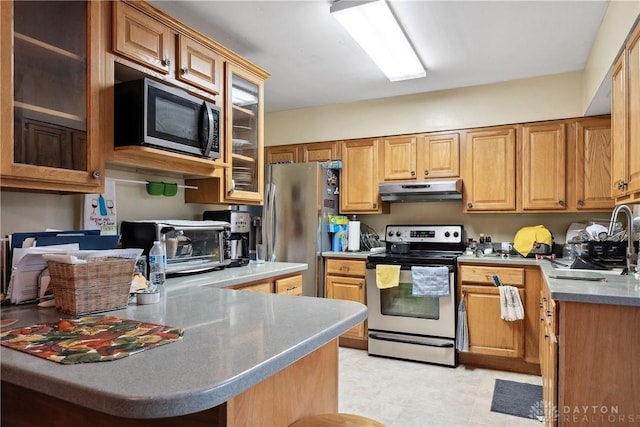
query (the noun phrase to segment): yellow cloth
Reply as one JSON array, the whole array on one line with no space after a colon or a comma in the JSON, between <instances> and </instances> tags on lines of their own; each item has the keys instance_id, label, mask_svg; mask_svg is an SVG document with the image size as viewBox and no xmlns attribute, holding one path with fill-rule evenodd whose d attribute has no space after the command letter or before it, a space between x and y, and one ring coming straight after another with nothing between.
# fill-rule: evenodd
<instances>
[{"instance_id":1,"label":"yellow cloth","mask_svg":"<svg viewBox=\"0 0 640 427\"><path fill-rule=\"evenodd\" d=\"M384 289L393 287L397 287L399 284L400 269L400 265L376 265L376 286L380 289Z\"/></svg>"},{"instance_id":2,"label":"yellow cloth","mask_svg":"<svg viewBox=\"0 0 640 427\"><path fill-rule=\"evenodd\" d=\"M535 243L542 243L552 246L552 237L550 232L542 225L537 226L523 227L516 233L513 246L516 251L525 257L530 253L533 248Z\"/></svg>"}]
</instances>

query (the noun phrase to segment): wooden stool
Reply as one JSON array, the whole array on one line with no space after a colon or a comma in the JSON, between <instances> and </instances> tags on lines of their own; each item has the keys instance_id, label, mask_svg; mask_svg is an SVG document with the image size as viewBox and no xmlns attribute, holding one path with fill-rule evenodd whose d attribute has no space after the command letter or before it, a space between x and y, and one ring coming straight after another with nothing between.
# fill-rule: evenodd
<instances>
[{"instance_id":1,"label":"wooden stool","mask_svg":"<svg viewBox=\"0 0 640 427\"><path fill-rule=\"evenodd\" d=\"M372 419L357 415L342 413L336 413L334 414L324 414L307 417L299 420L290 425L289 427L384 427L384 425Z\"/></svg>"}]
</instances>

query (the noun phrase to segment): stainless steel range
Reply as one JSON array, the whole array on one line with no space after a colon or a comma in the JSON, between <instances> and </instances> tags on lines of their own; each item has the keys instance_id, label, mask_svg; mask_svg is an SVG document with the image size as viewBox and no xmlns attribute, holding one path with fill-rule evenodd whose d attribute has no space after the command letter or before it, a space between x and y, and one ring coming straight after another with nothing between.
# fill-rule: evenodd
<instances>
[{"instance_id":1,"label":"stainless steel range","mask_svg":"<svg viewBox=\"0 0 640 427\"><path fill-rule=\"evenodd\" d=\"M464 230L462 225L387 225L385 230L386 246L386 253L368 256L366 277L369 333L368 346L368 354L453 366L457 365L455 346L456 318L455 302L456 266L456 259L464 250ZM414 296L414 287L412 270L413 266L422 267L445 267L449 270L448 281L449 291L447 296ZM379 290L376 280L376 269L377 265L400 265L399 285Z\"/></svg>"}]
</instances>

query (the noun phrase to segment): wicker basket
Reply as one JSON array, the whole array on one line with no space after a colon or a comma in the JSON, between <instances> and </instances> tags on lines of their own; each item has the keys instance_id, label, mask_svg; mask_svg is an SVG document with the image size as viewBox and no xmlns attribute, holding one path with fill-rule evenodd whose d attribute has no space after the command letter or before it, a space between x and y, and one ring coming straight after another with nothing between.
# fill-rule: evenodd
<instances>
[{"instance_id":1,"label":"wicker basket","mask_svg":"<svg viewBox=\"0 0 640 427\"><path fill-rule=\"evenodd\" d=\"M134 269L135 259L113 257L106 257L102 258L88 258L86 264L69 264L47 261L51 278L51 285L57 309L65 313L76 315L119 309L127 306L129 294Z\"/></svg>"}]
</instances>

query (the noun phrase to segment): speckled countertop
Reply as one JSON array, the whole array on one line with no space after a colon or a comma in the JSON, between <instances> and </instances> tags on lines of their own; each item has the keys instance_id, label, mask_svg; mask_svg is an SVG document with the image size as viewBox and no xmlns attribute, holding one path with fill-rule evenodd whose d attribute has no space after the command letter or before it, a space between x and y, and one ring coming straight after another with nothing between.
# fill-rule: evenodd
<instances>
[{"instance_id":1,"label":"speckled countertop","mask_svg":"<svg viewBox=\"0 0 640 427\"><path fill-rule=\"evenodd\" d=\"M561 279L550 277L550 274L556 273L561 270L556 269L549 261L543 260L539 261L532 258L524 258L520 256L513 256L507 260L495 255L490 255L479 257L465 255L457 258L459 263L472 263L492 265L496 264L507 265L532 265L540 267L552 298L557 301L579 302L605 304L633 306L640 306L640 280L633 275L623 275L600 273L605 279L597 281L589 280ZM584 270L571 270L575 272ZM561 258L557 260L563 262Z\"/></svg>"},{"instance_id":2,"label":"speckled countertop","mask_svg":"<svg viewBox=\"0 0 640 427\"><path fill-rule=\"evenodd\" d=\"M222 288L244 283L265 279L272 277L292 274L306 270L308 268L307 264L301 263L269 262L258 264L253 261L246 266L233 268L227 268L217 271L168 279L167 283L172 289L184 287L207 285Z\"/></svg>"},{"instance_id":3,"label":"speckled countertop","mask_svg":"<svg viewBox=\"0 0 640 427\"><path fill-rule=\"evenodd\" d=\"M373 253L368 251L354 252L342 252L328 251L326 252L322 252L322 256L326 258L349 258L364 259L366 260L368 256L372 255Z\"/></svg>"},{"instance_id":4,"label":"speckled countertop","mask_svg":"<svg viewBox=\"0 0 640 427\"><path fill-rule=\"evenodd\" d=\"M60 398L93 409L126 418L149 418L177 416L204 410L221 404L339 336L366 318L366 306L355 302L329 299L243 292L218 288L220 287L305 270L307 264L267 263L263 266L255 265L168 280L165 302L141 306L131 305L125 309L107 312L111 315L186 328L182 340L115 361L72 365L62 365L4 347L0 348L2 380ZM12 328L65 317L54 309L26 305L2 308L2 317L20 319Z\"/></svg>"}]
</instances>

